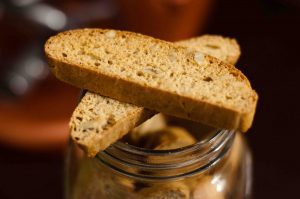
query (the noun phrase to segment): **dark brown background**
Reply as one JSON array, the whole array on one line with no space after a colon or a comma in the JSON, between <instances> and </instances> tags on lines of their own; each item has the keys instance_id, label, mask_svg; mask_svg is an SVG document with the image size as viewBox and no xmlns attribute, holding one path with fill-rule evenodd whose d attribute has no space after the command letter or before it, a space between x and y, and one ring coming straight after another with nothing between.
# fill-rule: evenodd
<instances>
[{"instance_id":1,"label":"dark brown background","mask_svg":"<svg viewBox=\"0 0 300 199\"><path fill-rule=\"evenodd\" d=\"M254 126L247 134L254 156L254 198L299 198L297 190L300 184L298 179L300 176L299 170L300 166L298 158L300 133L299 130L300 108L299 104L300 100L299 96L300 86L300 64L298 60L299 55L300 33L299 29L300 25L299 9L291 4L276 3L276 1L266 1L260 4L255 1L226 1L221 4L213 21L209 32L225 34L229 32L232 36L236 36L242 47L242 56L238 66L250 79L254 87L260 95Z\"/></svg>"},{"instance_id":2,"label":"dark brown background","mask_svg":"<svg viewBox=\"0 0 300 199\"><path fill-rule=\"evenodd\" d=\"M242 48L242 57L237 65L249 78L260 96L255 121L253 126L247 135L254 157L254 199L273 198L299 198L299 163L298 156L300 141L299 122L300 116L299 104L300 78L300 65L299 61L300 53L300 33L299 29L300 23L300 6L299 1L286 0L278 1L253 1L228 0L224 1L218 1L206 28L205 33L221 34L237 38ZM0 150L0 198L10 199L21 198L63 198L63 156L55 154L40 154L20 151L2 146Z\"/></svg>"}]
</instances>

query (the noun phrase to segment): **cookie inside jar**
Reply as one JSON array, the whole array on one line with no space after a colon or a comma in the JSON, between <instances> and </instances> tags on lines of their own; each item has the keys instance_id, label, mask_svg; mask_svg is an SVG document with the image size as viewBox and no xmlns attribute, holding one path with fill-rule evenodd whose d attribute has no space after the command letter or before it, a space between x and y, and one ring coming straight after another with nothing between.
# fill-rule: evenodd
<instances>
[{"instance_id":1,"label":"cookie inside jar","mask_svg":"<svg viewBox=\"0 0 300 199\"><path fill-rule=\"evenodd\" d=\"M217 133L218 129L199 123L184 119L174 117L159 113L150 119L140 125L134 129L129 133L122 138L121 141L137 147L144 148L152 150L172 150L186 147L194 144L200 141L204 142L209 139Z\"/></svg>"}]
</instances>

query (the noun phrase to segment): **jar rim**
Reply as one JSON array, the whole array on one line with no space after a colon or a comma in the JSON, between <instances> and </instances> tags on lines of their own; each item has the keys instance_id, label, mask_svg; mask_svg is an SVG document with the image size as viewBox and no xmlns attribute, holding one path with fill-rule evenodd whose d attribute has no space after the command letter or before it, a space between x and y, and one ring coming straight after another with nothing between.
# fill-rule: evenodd
<instances>
[{"instance_id":1,"label":"jar rim","mask_svg":"<svg viewBox=\"0 0 300 199\"><path fill-rule=\"evenodd\" d=\"M163 149L161 150L144 148L132 145L128 143L125 143L119 140L115 143L114 142L113 147L132 153L142 155L161 156L168 156L177 155L183 153L187 153L197 149L205 147L210 143L214 142L214 141L220 137L226 132L233 133L233 132L226 130L219 130L211 136L203 140L201 140L195 143L194 144L179 148L171 149Z\"/></svg>"},{"instance_id":2,"label":"jar rim","mask_svg":"<svg viewBox=\"0 0 300 199\"><path fill-rule=\"evenodd\" d=\"M112 169L118 173L132 178L146 180L165 180L183 178L183 177L192 176L205 171L218 163L228 152L234 139L235 131L231 130L219 130L209 138L200 141L192 145L177 149L167 150L154 150L141 148L120 142L114 144L104 151L100 152L96 157L96 160ZM151 162L152 158L159 158L160 162ZM175 171L171 174L168 174L172 171Z\"/></svg>"}]
</instances>

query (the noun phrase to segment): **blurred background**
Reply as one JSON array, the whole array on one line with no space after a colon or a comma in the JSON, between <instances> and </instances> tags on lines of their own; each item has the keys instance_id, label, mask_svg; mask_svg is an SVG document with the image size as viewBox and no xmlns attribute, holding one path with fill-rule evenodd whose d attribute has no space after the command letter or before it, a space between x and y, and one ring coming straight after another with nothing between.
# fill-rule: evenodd
<instances>
[{"instance_id":1,"label":"blurred background","mask_svg":"<svg viewBox=\"0 0 300 199\"><path fill-rule=\"evenodd\" d=\"M0 199L31 198L63 198L63 172L64 152L68 136L68 120L77 103L79 90L58 81L49 73L43 54L43 44L48 37L60 31L74 28L87 27L114 28L134 31L173 41L203 34L218 34L236 38L241 45L242 55L237 67L245 73L260 96L254 125L246 135L252 149L254 158L254 179L253 198L294 198L298 196L300 162L297 157L300 134L298 124L300 117L299 95L300 85L300 69L299 58L300 36L300 0L294 0L174 0L0 0L0 7L0 195Z\"/></svg>"}]
</instances>

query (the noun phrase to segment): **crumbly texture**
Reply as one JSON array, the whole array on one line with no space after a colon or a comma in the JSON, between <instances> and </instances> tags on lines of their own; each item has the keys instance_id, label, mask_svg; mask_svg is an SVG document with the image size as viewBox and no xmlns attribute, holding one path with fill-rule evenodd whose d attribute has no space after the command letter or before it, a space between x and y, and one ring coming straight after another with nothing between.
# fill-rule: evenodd
<instances>
[{"instance_id":1,"label":"crumbly texture","mask_svg":"<svg viewBox=\"0 0 300 199\"><path fill-rule=\"evenodd\" d=\"M139 198L150 199L189 199L190 197L189 189L185 184L178 182L174 183L169 183L162 185L153 186L149 188L142 189L139 193Z\"/></svg>"},{"instance_id":2,"label":"crumbly texture","mask_svg":"<svg viewBox=\"0 0 300 199\"><path fill-rule=\"evenodd\" d=\"M116 100L102 96L98 97L99 95L89 92L84 96L79 104L74 111L70 121L71 136L75 142L81 146L86 152L89 157L93 157L100 151L106 149L110 145L119 139L136 126L153 116L152 111L129 104L122 103Z\"/></svg>"},{"instance_id":3,"label":"crumbly texture","mask_svg":"<svg viewBox=\"0 0 300 199\"><path fill-rule=\"evenodd\" d=\"M64 32L49 39L45 47L47 57L53 72L59 79L79 87L84 88L121 101L135 104L172 115L205 123L217 127L245 131L251 126L257 99L257 95L252 89L249 82L243 74L231 65L222 62L210 56L169 43L138 34L112 30L90 29L83 29Z\"/></svg>"},{"instance_id":4,"label":"crumbly texture","mask_svg":"<svg viewBox=\"0 0 300 199\"><path fill-rule=\"evenodd\" d=\"M238 60L240 56L241 52L240 47L238 43L235 39L224 37L217 35L202 35L204 36L192 38L190 39L177 42L175 43L178 45L194 49L201 52L212 56L229 63L235 65Z\"/></svg>"}]
</instances>

